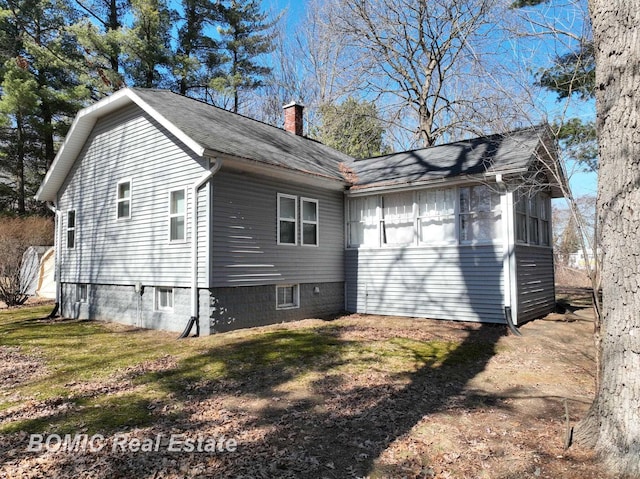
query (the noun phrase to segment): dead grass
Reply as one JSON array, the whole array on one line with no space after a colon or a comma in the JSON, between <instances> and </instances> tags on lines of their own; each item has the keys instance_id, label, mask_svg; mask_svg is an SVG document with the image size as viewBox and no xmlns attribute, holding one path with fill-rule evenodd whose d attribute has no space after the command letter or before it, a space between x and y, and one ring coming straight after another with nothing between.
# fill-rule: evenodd
<instances>
[{"instance_id":1,"label":"dead grass","mask_svg":"<svg viewBox=\"0 0 640 479\"><path fill-rule=\"evenodd\" d=\"M522 326L523 337L509 336L501 326L353 315L330 322L311 320L176 342L175 335L93 322L41 320L48 307L0 311L0 377L3 387L0 397L0 477L180 478L185 477L315 477L502 478L607 478L590 452L576 447L563 450L565 428L564 403L568 405L572 424L585 414L593 395L593 348L588 310L574 310L570 317L558 314ZM98 452L26 451L31 433L49 434L82 433L103 435L105 447ZM190 438L224 436L238 441L236 452L168 452L169 435L178 433ZM124 437L142 440L161 437L158 452L124 452L111 449L115 440Z\"/></svg>"}]
</instances>

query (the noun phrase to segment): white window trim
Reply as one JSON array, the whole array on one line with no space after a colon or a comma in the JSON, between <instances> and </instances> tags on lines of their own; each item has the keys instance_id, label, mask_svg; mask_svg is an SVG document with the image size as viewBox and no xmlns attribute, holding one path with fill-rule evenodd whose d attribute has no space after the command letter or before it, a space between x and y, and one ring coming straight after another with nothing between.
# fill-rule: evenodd
<instances>
[{"instance_id":1,"label":"white window trim","mask_svg":"<svg viewBox=\"0 0 640 479\"><path fill-rule=\"evenodd\" d=\"M471 188L483 186L487 186L489 191L493 191L490 186L480 183L472 184L461 186L457 188L457 224L456 233L458 240L458 244L462 246L489 245L503 245L503 238L496 238L481 240L462 240L462 220L463 216L471 216L479 213L476 211L462 212L460 205L460 191L464 188ZM501 222L504 221L505 215L501 208L501 201L497 202L498 209L493 209L482 213L491 213L494 217L498 216ZM500 198L503 194L498 193Z\"/></svg>"},{"instance_id":2,"label":"white window trim","mask_svg":"<svg viewBox=\"0 0 640 479\"><path fill-rule=\"evenodd\" d=\"M126 178L118 181L116 188L116 219L119 221L127 220L131 219L132 209L132 197L133 191L131 178ZM120 198L119 195L120 185L124 184L129 183L129 198ZM129 202L128 216L119 216L119 204L125 202Z\"/></svg>"},{"instance_id":3,"label":"white window trim","mask_svg":"<svg viewBox=\"0 0 640 479\"><path fill-rule=\"evenodd\" d=\"M185 187L172 189L168 193L168 205L167 209L168 217L168 229L167 236L169 243L176 244L182 243L186 243L187 241L188 226L187 222L188 200L188 189ZM180 239L171 239L171 222L172 218L179 217L181 216L184 217L184 238ZM183 213L179 213L171 214L171 200L172 194L179 191L183 191L184 195L184 203L185 205Z\"/></svg>"},{"instance_id":4,"label":"white window trim","mask_svg":"<svg viewBox=\"0 0 640 479\"><path fill-rule=\"evenodd\" d=\"M297 309L300 307L300 284L283 284L281 285L276 285L275 293L276 295L276 310L280 310ZM278 300L278 292L280 288L291 288L292 286L294 289L294 303L290 304L279 305Z\"/></svg>"},{"instance_id":5,"label":"white window trim","mask_svg":"<svg viewBox=\"0 0 640 479\"><path fill-rule=\"evenodd\" d=\"M416 191L410 191L411 194L412 208L411 216L413 225L412 241L405 243L400 243L394 244L385 242L384 237L386 233L387 224L387 220L384 215L384 196L406 193L402 191L393 192L379 195L376 209L378 217L378 239L379 247L392 249L399 248L405 248L417 245L417 235L418 231L417 226L417 206Z\"/></svg>"},{"instance_id":6,"label":"white window trim","mask_svg":"<svg viewBox=\"0 0 640 479\"><path fill-rule=\"evenodd\" d=\"M297 246L298 226L299 219L298 204L298 197L294 195L287 194L281 193L277 193L277 244L285 246ZM295 209L294 232L294 243L282 243L280 240L280 224L281 220L280 213L280 199L283 198L294 199ZM284 219L283 221L291 222L291 219Z\"/></svg>"},{"instance_id":7,"label":"white window trim","mask_svg":"<svg viewBox=\"0 0 640 479\"><path fill-rule=\"evenodd\" d=\"M319 201L316 199L301 197L300 200L300 231L301 245L311 247L319 247L320 228L319 215ZM316 227L316 234L315 243L308 244L304 242L304 224L314 224ZM316 220L314 221L304 220L304 202L310 203L314 203L316 210ZM280 223L278 220L278 226Z\"/></svg>"},{"instance_id":8,"label":"white window trim","mask_svg":"<svg viewBox=\"0 0 640 479\"><path fill-rule=\"evenodd\" d=\"M414 204L416 219L416 226L415 233L417 245L421 247L455 245L459 244L460 232L460 223L458 219L460 216L459 191L458 187L450 187L448 188L438 188L419 190L415 192L414 200ZM419 196L420 192L431 190L452 190L454 200L453 204L454 210L452 214L439 214L435 216L424 215L420 215L420 211ZM444 218L453 218L454 231L454 235L451 239L447 239L443 241L433 241L431 242L422 240L420 223L422 219L441 219Z\"/></svg>"},{"instance_id":9,"label":"white window trim","mask_svg":"<svg viewBox=\"0 0 640 479\"><path fill-rule=\"evenodd\" d=\"M530 205L529 196L524 194L519 197L517 201L524 201L525 205L525 213L518 213L515 201L513 206L514 214L514 223L518 215L523 215L525 219L527 241L516 240L517 244L543 248L552 248L551 227L552 229L551 216L551 197L546 193L541 191L536 193L537 198L536 201L537 210L534 217L530 213ZM529 222L535 218L538 226L538 242L532 242L532 234ZM545 221L548 225L546 243L542 241L542 234L543 230L542 225ZM543 219L541 215L541 209L544 202L547 212L547 218Z\"/></svg>"},{"instance_id":10,"label":"white window trim","mask_svg":"<svg viewBox=\"0 0 640 479\"><path fill-rule=\"evenodd\" d=\"M154 310L158 312L174 312L175 296L175 289L172 287L168 287L158 286L154 288ZM161 306L159 299L160 290L170 290L170 295L171 306Z\"/></svg>"},{"instance_id":11,"label":"white window trim","mask_svg":"<svg viewBox=\"0 0 640 479\"><path fill-rule=\"evenodd\" d=\"M66 220L66 243L67 249L74 249L77 242L77 222L78 218L77 217L77 213L75 209L71 209L67 211ZM69 215L73 212L74 220L74 226L72 227L69 226ZM69 246L69 234L71 231L73 234L73 245Z\"/></svg>"},{"instance_id":12,"label":"white window trim","mask_svg":"<svg viewBox=\"0 0 640 479\"><path fill-rule=\"evenodd\" d=\"M346 232L345 239L346 249L380 249L381 239L382 234L381 229L381 220L380 195L372 195L370 196L354 196L348 198L348 202L358 199L375 197L376 201L376 215L375 219L377 244L373 245L369 244L370 245L361 244L353 245L350 243L351 237L351 228L356 224L361 224L363 221L356 220L352 220L350 216L350 209L348 204L345 205L345 221L346 225L345 232Z\"/></svg>"}]
</instances>

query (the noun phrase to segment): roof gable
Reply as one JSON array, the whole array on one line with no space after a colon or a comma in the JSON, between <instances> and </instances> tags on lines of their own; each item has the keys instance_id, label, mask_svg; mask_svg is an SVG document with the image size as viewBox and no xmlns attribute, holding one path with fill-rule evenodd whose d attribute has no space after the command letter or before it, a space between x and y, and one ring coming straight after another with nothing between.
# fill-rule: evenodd
<instances>
[{"instance_id":1,"label":"roof gable","mask_svg":"<svg viewBox=\"0 0 640 479\"><path fill-rule=\"evenodd\" d=\"M343 179L338 168L339 162L352 161L350 157L311 139L294 135L282 129L254 120L166 90L136 89L125 88L78 112L62 145L36 196L40 201L53 201L91 132L97 120L127 105L135 104L152 117L199 156L221 154L321 177L342 183Z\"/></svg>"}]
</instances>

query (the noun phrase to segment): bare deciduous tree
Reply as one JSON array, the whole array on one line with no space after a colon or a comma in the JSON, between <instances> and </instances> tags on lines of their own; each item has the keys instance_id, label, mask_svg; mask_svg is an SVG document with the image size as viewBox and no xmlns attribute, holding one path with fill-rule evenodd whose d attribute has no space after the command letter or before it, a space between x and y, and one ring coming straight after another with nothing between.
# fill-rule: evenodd
<instances>
[{"instance_id":1,"label":"bare deciduous tree","mask_svg":"<svg viewBox=\"0 0 640 479\"><path fill-rule=\"evenodd\" d=\"M497 0L433 0L428 2L415 0L334 0L328 3L332 31L351 49L354 60L350 68L361 81L360 87L384 99L390 116L402 120L402 125L409 126L408 117L414 117L414 129L424 146L434 145L440 140L450 140L468 133L476 134L488 131L498 109L508 108L513 99L513 88L508 96L503 95L488 70L499 63L502 40L499 25L495 20L511 13L504 3Z\"/></svg>"}]
</instances>

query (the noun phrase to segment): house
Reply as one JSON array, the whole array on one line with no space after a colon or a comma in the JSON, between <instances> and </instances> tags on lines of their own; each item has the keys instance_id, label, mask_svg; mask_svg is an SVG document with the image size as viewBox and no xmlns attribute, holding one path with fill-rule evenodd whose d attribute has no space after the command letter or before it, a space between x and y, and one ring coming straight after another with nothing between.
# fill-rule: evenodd
<instances>
[{"instance_id":1,"label":"house","mask_svg":"<svg viewBox=\"0 0 640 479\"><path fill-rule=\"evenodd\" d=\"M119 321L137 326L187 332L193 323L204 334L348 311L474 321L504 322L507 309L517 323L545 314L554 306L553 257L550 242L550 198L560 194L550 170L555 167L555 149L543 127L358 161L302 135L302 107L294 103L286 106L284 130L164 90L124 89L79 112L36 196L54 205L56 212L56 274L60 311L64 316ZM534 177L537 188L524 187Z\"/></svg>"}]
</instances>

